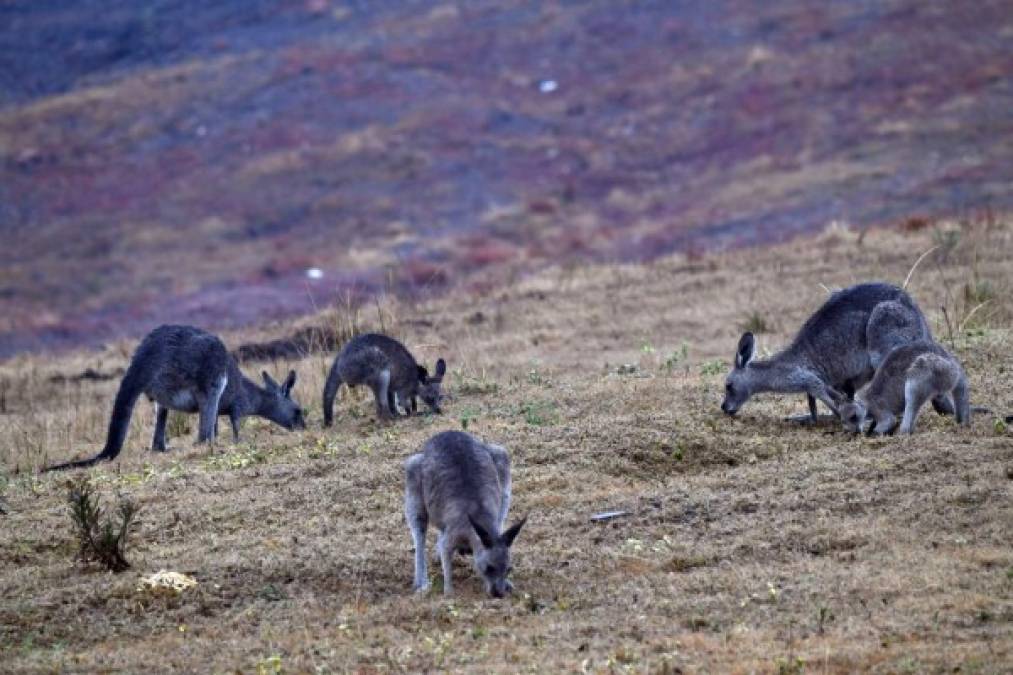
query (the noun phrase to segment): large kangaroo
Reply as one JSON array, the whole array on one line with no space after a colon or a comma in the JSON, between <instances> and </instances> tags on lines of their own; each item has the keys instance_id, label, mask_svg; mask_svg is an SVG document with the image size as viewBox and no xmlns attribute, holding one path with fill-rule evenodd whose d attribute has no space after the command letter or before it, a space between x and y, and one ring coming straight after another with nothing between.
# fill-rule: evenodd
<instances>
[{"instance_id":1,"label":"large kangaroo","mask_svg":"<svg viewBox=\"0 0 1013 675\"><path fill-rule=\"evenodd\" d=\"M724 400L720 408L726 413L733 416L752 395L763 392L803 393L807 395L811 421L817 421L816 401L820 400L837 415L837 406L832 392L842 392L849 397L873 376L876 367L893 347L908 341L919 340L932 341L931 333L923 314L911 297L903 289L884 283L865 283L835 292L804 324L790 345L768 360L755 360L755 339L749 331L741 336L732 369L726 379Z\"/></svg>"},{"instance_id":2,"label":"large kangaroo","mask_svg":"<svg viewBox=\"0 0 1013 675\"><path fill-rule=\"evenodd\" d=\"M512 584L506 579L512 569L510 547L526 521L526 517L503 532L511 499L510 461L506 449L487 444L464 432L446 431L431 437L419 452L406 461L405 515L415 547L414 587L417 593L429 590L426 556L426 530L431 519L439 531L437 543L443 574L445 595L452 595L452 557L455 550L471 547L475 569L481 577L490 596L500 598L512 591Z\"/></svg>"},{"instance_id":3,"label":"large kangaroo","mask_svg":"<svg viewBox=\"0 0 1013 675\"><path fill-rule=\"evenodd\" d=\"M323 393L324 426L330 426L333 419L333 402L338 389L342 383L352 386L366 384L373 391L378 415L381 419L398 415L397 401L406 408L409 416L417 411L416 396L420 396L433 412L442 413L439 404L442 399L441 384L446 371L446 363L442 358L437 361L434 375L430 376L426 369L418 364L412 354L398 341L385 335L369 333L357 336L348 342L335 359L327 378Z\"/></svg>"},{"instance_id":4,"label":"large kangaroo","mask_svg":"<svg viewBox=\"0 0 1013 675\"><path fill-rule=\"evenodd\" d=\"M846 430L857 432L864 430L867 424L871 424L869 431L879 435L890 433L897 426L897 416L903 414L900 424L900 433L911 434L920 409L927 400L942 397L953 399L957 423L964 425L970 424L971 408L969 402L968 383L966 375L957 359L944 348L933 342L920 341L899 346L892 350L883 361L868 387L858 392L853 402L837 396L842 422Z\"/></svg>"},{"instance_id":5,"label":"large kangaroo","mask_svg":"<svg viewBox=\"0 0 1013 675\"><path fill-rule=\"evenodd\" d=\"M156 421L152 445L152 451L166 451L165 434L168 410L200 414L197 442L208 442L216 437L218 415L229 415L235 441L239 441L239 430L242 417L249 415L264 417L288 429L305 428L302 409L289 397L297 376L293 370L279 386L266 372L262 373L265 385L261 387L242 375L235 360L218 337L192 326L163 325L150 332L137 348L117 392L104 449L94 457L47 467L46 471L89 466L101 461L114 459L122 450L135 401L143 393L156 403Z\"/></svg>"}]
</instances>

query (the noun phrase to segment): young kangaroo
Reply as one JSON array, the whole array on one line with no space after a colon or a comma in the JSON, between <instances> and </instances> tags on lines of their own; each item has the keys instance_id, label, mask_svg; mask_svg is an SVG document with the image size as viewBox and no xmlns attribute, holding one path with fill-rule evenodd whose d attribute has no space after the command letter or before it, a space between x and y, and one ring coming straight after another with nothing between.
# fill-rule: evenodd
<instances>
[{"instance_id":1,"label":"young kangaroo","mask_svg":"<svg viewBox=\"0 0 1013 675\"><path fill-rule=\"evenodd\" d=\"M473 554L474 567L483 580L488 594L497 599L512 591L512 584L506 579L512 569L510 547L525 523L526 517L503 532L511 499L510 461L506 449L495 445L487 444L464 432L446 431L431 437L419 452L406 461L405 515L415 547L414 590L422 593L429 589L425 540L428 523L432 520L439 532L437 543L443 574L445 595L452 595L452 557L455 551L469 547Z\"/></svg>"},{"instance_id":2,"label":"young kangaroo","mask_svg":"<svg viewBox=\"0 0 1013 675\"><path fill-rule=\"evenodd\" d=\"M98 462L115 458L122 449L135 402L142 393L156 403L156 421L152 445L152 451L166 451L165 434L168 410L200 414L197 442L211 441L217 434L217 416L229 416L235 441L239 441L239 430L242 417L249 415L264 417L288 429L305 428L302 409L289 397L297 376L293 370L279 386L266 372L262 373L265 385L261 387L242 375L234 359L218 337L192 326L163 325L150 332L136 349L116 395L105 446L99 454L91 458L47 467L46 471L89 466Z\"/></svg>"},{"instance_id":3,"label":"young kangaroo","mask_svg":"<svg viewBox=\"0 0 1013 675\"><path fill-rule=\"evenodd\" d=\"M352 386L366 384L373 391L378 415L381 419L398 415L397 401L406 408L409 416L417 411L417 401L416 396L420 396L433 412L442 413L439 404L442 399L441 386L446 370L446 363L442 358L437 361L435 375L431 377L426 369L418 364L410 352L397 340L381 334L363 334L352 339L343 348L334 361L327 378L323 393L324 426L330 426L333 419L333 402L338 389L342 383Z\"/></svg>"},{"instance_id":4,"label":"young kangaroo","mask_svg":"<svg viewBox=\"0 0 1013 675\"><path fill-rule=\"evenodd\" d=\"M752 395L763 392L803 393L807 395L811 421L817 421L816 400L820 400L836 413L837 407L831 392L841 391L850 396L874 375L874 360L881 360L889 347L911 339L931 340L931 333L921 311L906 292L892 285L881 283L865 283L835 292L805 323L789 346L768 360L755 360L755 338L748 332L742 335L737 348L733 368L726 378L724 399L720 408L733 416Z\"/></svg>"},{"instance_id":5,"label":"young kangaroo","mask_svg":"<svg viewBox=\"0 0 1013 675\"><path fill-rule=\"evenodd\" d=\"M952 398L958 424L970 425L970 408L967 378L958 361L944 348L934 342L920 341L895 347L884 359L868 387L858 393L852 402L837 394L841 419L846 430L857 432L864 430L866 424L871 424L871 431L879 435L892 432L897 424L897 415L903 414L899 432L911 434L920 409L928 399L941 397Z\"/></svg>"}]
</instances>

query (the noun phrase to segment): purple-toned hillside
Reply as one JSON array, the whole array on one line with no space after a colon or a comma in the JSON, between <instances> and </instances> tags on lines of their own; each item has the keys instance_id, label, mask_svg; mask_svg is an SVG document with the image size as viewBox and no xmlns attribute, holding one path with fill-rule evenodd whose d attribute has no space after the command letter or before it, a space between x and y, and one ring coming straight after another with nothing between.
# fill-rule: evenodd
<instances>
[{"instance_id":1,"label":"purple-toned hillside","mask_svg":"<svg viewBox=\"0 0 1013 675\"><path fill-rule=\"evenodd\" d=\"M306 312L341 297L390 288L402 293L458 283L485 266L529 267L572 258L639 260L677 250L769 242L823 227L835 218L862 226L1013 204L1013 8L1008 1L728 2L402 2L254 1L13 0L0 5L0 356L139 333L164 320L226 326ZM322 279L307 279L310 267L322 269Z\"/></svg>"}]
</instances>

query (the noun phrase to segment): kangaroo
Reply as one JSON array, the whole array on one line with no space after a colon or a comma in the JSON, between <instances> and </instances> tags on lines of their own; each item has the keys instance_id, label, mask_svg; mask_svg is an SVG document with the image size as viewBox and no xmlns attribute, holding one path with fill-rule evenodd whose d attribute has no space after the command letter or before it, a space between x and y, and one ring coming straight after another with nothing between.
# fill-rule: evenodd
<instances>
[{"instance_id":1,"label":"kangaroo","mask_svg":"<svg viewBox=\"0 0 1013 675\"><path fill-rule=\"evenodd\" d=\"M831 392L844 392L850 399L858 388L871 379L875 371L874 361L881 361L892 346L913 339L932 340L930 330L920 309L903 289L884 283L865 283L835 292L805 323L789 346L768 360L755 360L755 340L752 333L746 332L741 336L736 352L733 368L726 378L724 399L720 408L732 416L755 394L763 392L806 393L810 420L818 421L816 401L820 400L837 415L837 407Z\"/></svg>"},{"instance_id":2,"label":"kangaroo","mask_svg":"<svg viewBox=\"0 0 1013 675\"><path fill-rule=\"evenodd\" d=\"M352 339L343 348L334 361L327 378L323 393L324 427L331 426L333 419L333 402L338 389L342 383L352 386L367 384L374 394L378 417L383 418L398 416L397 402L404 406L409 416L417 411L417 396L421 397L433 412L438 414L442 412L439 405L442 399L441 386L446 370L446 363L442 358L437 361L435 375L431 377L425 367L420 366L404 345L392 338L379 334L363 334Z\"/></svg>"},{"instance_id":3,"label":"kangaroo","mask_svg":"<svg viewBox=\"0 0 1013 675\"><path fill-rule=\"evenodd\" d=\"M122 450L135 402L142 393L155 402L156 420L152 444L152 451L166 451L165 434L168 411L173 410L199 414L198 443L212 441L217 434L217 416L226 414L230 419L234 440L238 442L241 418L250 414L264 417L288 429L305 428L302 409L289 397L297 375L292 370L280 386L265 372L261 373L266 386L262 387L242 375L235 360L218 337L193 326L163 325L150 332L136 349L116 395L105 445L102 451L94 457L48 467L45 471L84 467L115 458Z\"/></svg>"},{"instance_id":4,"label":"kangaroo","mask_svg":"<svg viewBox=\"0 0 1013 675\"><path fill-rule=\"evenodd\" d=\"M526 516L503 532L511 500L510 460L505 448L485 443L465 432L447 431L435 435L426 442L421 452L410 457L406 462L405 514L415 548L414 587L416 592L423 593L429 590L425 542L428 523L431 519L439 531L437 543L443 574L445 595L452 595L452 557L455 551L469 548L473 553L474 568L483 580L487 594L500 599L514 588L507 577L512 570L510 548L526 521Z\"/></svg>"},{"instance_id":5,"label":"kangaroo","mask_svg":"<svg viewBox=\"0 0 1013 675\"><path fill-rule=\"evenodd\" d=\"M898 346L923 341L932 341L931 334L926 321L920 312L914 313L909 306L896 301L886 301L877 305L870 315L867 333L867 341L872 369L877 370L890 352ZM931 400L932 406L940 415L955 414L954 404L949 394L934 396Z\"/></svg>"},{"instance_id":6,"label":"kangaroo","mask_svg":"<svg viewBox=\"0 0 1013 675\"><path fill-rule=\"evenodd\" d=\"M857 394L853 401L848 401L838 394L839 411L845 429L854 432L863 431L867 424L871 425L869 431L880 435L892 432L897 425L897 416L903 412L900 428L900 433L911 434L921 407L930 398L943 397L952 398L957 422L962 425L969 425L971 412L967 377L957 359L944 348L934 342L920 341L896 347L886 356L869 385Z\"/></svg>"}]
</instances>

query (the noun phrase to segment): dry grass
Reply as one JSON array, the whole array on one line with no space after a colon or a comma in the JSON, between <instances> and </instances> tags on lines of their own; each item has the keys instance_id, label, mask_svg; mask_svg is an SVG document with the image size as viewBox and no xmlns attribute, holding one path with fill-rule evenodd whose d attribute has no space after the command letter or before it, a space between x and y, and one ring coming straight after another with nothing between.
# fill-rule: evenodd
<instances>
[{"instance_id":1,"label":"dry grass","mask_svg":"<svg viewBox=\"0 0 1013 675\"><path fill-rule=\"evenodd\" d=\"M132 572L115 576L75 560L76 540L64 501L67 477L34 474L41 463L99 449L116 382L51 384L52 374L123 367L130 344L58 359L24 358L5 363L1 369L0 489L7 514L0 517L0 644L9 670L373 671L808 672L1002 672L1013 662L1013 453L1009 433L981 415L969 431L926 411L915 437L852 438L829 424L813 429L790 426L781 417L804 411L801 397L759 397L734 420L719 412L722 378L742 325L762 320L761 350L778 348L832 287L876 277L901 283L920 253L951 235L953 245L924 261L909 285L940 335L948 337L944 305L977 402L1013 410L1009 368L1013 230L1008 219L859 235L842 229L775 248L629 267L571 267L508 284L478 297L460 294L412 307L389 304L358 317L369 328L381 317L429 363L444 355L451 366L447 415L378 425L363 394L340 397L334 431L321 431L318 399L329 359L320 355L292 365L301 373L295 392L311 411L311 429L297 435L248 419L243 444L192 447L193 421L177 423L170 454L150 454L151 411L141 403L121 461L88 471L106 501L121 493L142 507L132 543ZM401 515L401 462L433 432L462 425L513 450L516 514L532 514L516 546L515 596L509 601L486 601L471 571L461 564L457 598L411 596L411 541ZM200 587L173 597L138 592L136 576L164 568L193 575ZM964 285L991 289L990 303L966 321L976 299ZM623 508L631 515L606 523L590 523L592 512Z\"/></svg>"}]
</instances>

